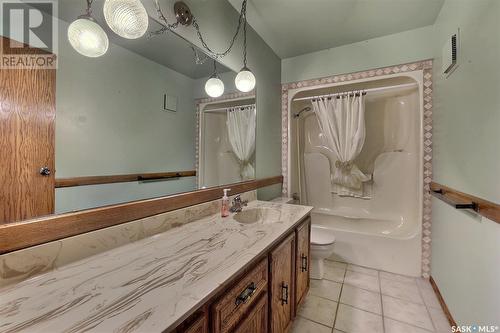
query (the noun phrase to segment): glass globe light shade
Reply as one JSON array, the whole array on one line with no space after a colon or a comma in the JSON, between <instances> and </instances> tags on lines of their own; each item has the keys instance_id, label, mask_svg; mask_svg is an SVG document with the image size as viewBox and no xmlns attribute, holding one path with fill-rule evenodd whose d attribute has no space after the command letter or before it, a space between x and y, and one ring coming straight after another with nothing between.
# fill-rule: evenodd
<instances>
[{"instance_id":1,"label":"glass globe light shade","mask_svg":"<svg viewBox=\"0 0 500 333\"><path fill-rule=\"evenodd\" d=\"M224 83L217 77L212 77L206 82L205 86L205 90L207 94L211 97L219 97L223 94L224 90Z\"/></svg>"},{"instance_id":2,"label":"glass globe light shade","mask_svg":"<svg viewBox=\"0 0 500 333\"><path fill-rule=\"evenodd\" d=\"M136 39L144 35L147 31L149 22L146 10L140 0L106 0L103 7L103 11L105 19L108 25L115 33L124 38L131 39Z\"/></svg>"},{"instance_id":3,"label":"glass globe light shade","mask_svg":"<svg viewBox=\"0 0 500 333\"><path fill-rule=\"evenodd\" d=\"M103 55L107 52L109 44L108 36L99 24L95 22L91 17L82 16L72 22L68 28L67 35L68 33L68 39L72 47L79 53L88 57L98 57Z\"/></svg>"},{"instance_id":4,"label":"glass globe light shade","mask_svg":"<svg viewBox=\"0 0 500 333\"><path fill-rule=\"evenodd\" d=\"M248 92L254 89L254 88L256 84L256 80L254 75L248 68L244 67L237 75L235 79L235 84L238 90L242 92Z\"/></svg>"}]
</instances>

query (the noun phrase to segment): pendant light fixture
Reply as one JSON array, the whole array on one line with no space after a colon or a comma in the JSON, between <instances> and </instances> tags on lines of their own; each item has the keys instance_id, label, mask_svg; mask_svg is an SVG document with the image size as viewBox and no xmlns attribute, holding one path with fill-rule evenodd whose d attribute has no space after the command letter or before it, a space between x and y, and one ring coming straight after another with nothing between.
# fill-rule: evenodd
<instances>
[{"instance_id":1,"label":"pendant light fixture","mask_svg":"<svg viewBox=\"0 0 500 333\"><path fill-rule=\"evenodd\" d=\"M249 92L253 90L256 84L256 80L254 75L247 66L247 29L246 10L245 12L243 26L243 67L240 71L235 78L235 84L237 89L242 92Z\"/></svg>"},{"instance_id":2,"label":"pendant light fixture","mask_svg":"<svg viewBox=\"0 0 500 333\"><path fill-rule=\"evenodd\" d=\"M217 60L222 58L229 54L233 47L241 29L243 26L243 67L235 78L235 84L238 90L242 92L251 92L255 87L256 83L256 79L253 73L247 66L247 27L246 10L248 0L242 0L241 9L236 30L229 43L229 46L223 51L215 51L209 47L203 35L200 27L196 18L187 5L181 1L175 2L174 9L177 21L172 23L169 23L161 8L158 0L154 0L159 20L163 23L163 27L152 34L159 34L176 29L179 25L188 26L193 26L200 42L207 54L212 58ZM219 82L214 80L210 81L214 76L207 81L205 88L208 94L208 81L212 83Z\"/></svg>"},{"instance_id":3,"label":"pendant light fixture","mask_svg":"<svg viewBox=\"0 0 500 333\"><path fill-rule=\"evenodd\" d=\"M67 33L70 44L78 53L88 57L99 57L103 55L107 52L109 45L108 36L100 25L96 22L92 16L92 11L91 7L93 0L87 0L87 6L86 13L80 16L69 25Z\"/></svg>"},{"instance_id":4,"label":"pendant light fixture","mask_svg":"<svg viewBox=\"0 0 500 333\"><path fill-rule=\"evenodd\" d=\"M214 72L205 85L205 90L207 94L211 97L216 98L221 96L224 92L224 84L220 78L219 77L216 68L216 62L214 59Z\"/></svg>"},{"instance_id":5,"label":"pendant light fixture","mask_svg":"<svg viewBox=\"0 0 500 333\"><path fill-rule=\"evenodd\" d=\"M147 32L149 21L147 12L140 0L105 0L103 8L104 17L108 25L115 33L124 38L131 39L136 39L141 37Z\"/></svg>"}]
</instances>

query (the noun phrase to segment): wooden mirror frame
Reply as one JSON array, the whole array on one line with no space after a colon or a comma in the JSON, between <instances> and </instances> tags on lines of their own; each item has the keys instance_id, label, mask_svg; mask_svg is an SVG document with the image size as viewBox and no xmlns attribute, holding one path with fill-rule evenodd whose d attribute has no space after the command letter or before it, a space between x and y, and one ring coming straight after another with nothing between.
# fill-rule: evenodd
<instances>
[{"instance_id":1,"label":"wooden mirror frame","mask_svg":"<svg viewBox=\"0 0 500 333\"><path fill-rule=\"evenodd\" d=\"M53 215L0 225L0 255L5 253L41 244L124 223L207 202L221 198L223 188L231 188L231 194L237 194L276 184L282 184L283 176L276 176L267 178L253 180L182 193L161 197L130 202L57 215Z\"/></svg>"}]
</instances>

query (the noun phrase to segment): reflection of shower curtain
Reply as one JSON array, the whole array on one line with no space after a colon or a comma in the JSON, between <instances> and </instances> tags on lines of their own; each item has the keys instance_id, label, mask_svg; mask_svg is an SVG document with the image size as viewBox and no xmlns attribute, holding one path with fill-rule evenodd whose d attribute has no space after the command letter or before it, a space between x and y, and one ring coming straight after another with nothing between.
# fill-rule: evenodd
<instances>
[{"instance_id":1,"label":"reflection of shower curtain","mask_svg":"<svg viewBox=\"0 0 500 333\"><path fill-rule=\"evenodd\" d=\"M317 117L318 121L324 140L328 148L334 152L337 158L332 176L331 176L333 192L340 195L359 196L362 191L363 182L369 181L371 177L362 173L354 163L354 161L361 151L365 140L364 97L360 93L358 97L351 94L347 94L331 99L319 99L312 102L313 110Z\"/></svg>"},{"instance_id":2,"label":"reflection of shower curtain","mask_svg":"<svg viewBox=\"0 0 500 333\"><path fill-rule=\"evenodd\" d=\"M255 148L256 111L255 105L248 107L243 107L229 108L227 112L227 122L226 120L229 140L233 151L239 161L241 170L240 173L243 180L247 179L251 179L255 177L255 171L253 166L251 163L251 158L254 152Z\"/></svg>"}]
</instances>

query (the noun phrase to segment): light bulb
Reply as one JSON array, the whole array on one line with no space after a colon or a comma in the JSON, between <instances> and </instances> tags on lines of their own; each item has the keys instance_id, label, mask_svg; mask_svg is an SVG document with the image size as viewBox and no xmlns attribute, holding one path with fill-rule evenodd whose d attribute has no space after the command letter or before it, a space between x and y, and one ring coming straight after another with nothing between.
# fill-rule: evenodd
<instances>
[{"instance_id":1,"label":"light bulb","mask_svg":"<svg viewBox=\"0 0 500 333\"><path fill-rule=\"evenodd\" d=\"M211 97L215 97L213 98L220 97L224 92L224 84L217 76L213 76L206 82L205 86L205 90L207 94Z\"/></svg>"},{"instance_id":2,"label":"light bulb","mask_svg":"<svg viewBox=\"0 0 500 333\"><path fill-rule=\"evenodd\" d=\"M149 22L146 10L140 0L106 0L104 3L103 10L104 16L107 23L112 30L121 37L129 39L136 39L144 35L147 31Z\"/></svg>"},{"instance_id":3,"label":"light bulb","mask_svg":"<svg viewBox=\"0 0 500 333\"><path fill-rule=\"evenodd\" d=\"M88 57L98 57L104 55L107 51L109 45L109 41L107 35L100 25L93 20L90 16L82 16L70 24L67 32L69 41L72 47L79 53Z\"/></svg>"},{"instance_id":4,"label":"light bulb","mask_svg":"<svg viewBox=\"0 0 500 333\"><path fill-rule=\"evenodd\" d=\"M254 89L256 82L256 80L254 74L246 67L244 67L237 75L235 79L235 84L238 90L242 92L248 92Z\"/></svg>"}]
</instances>

